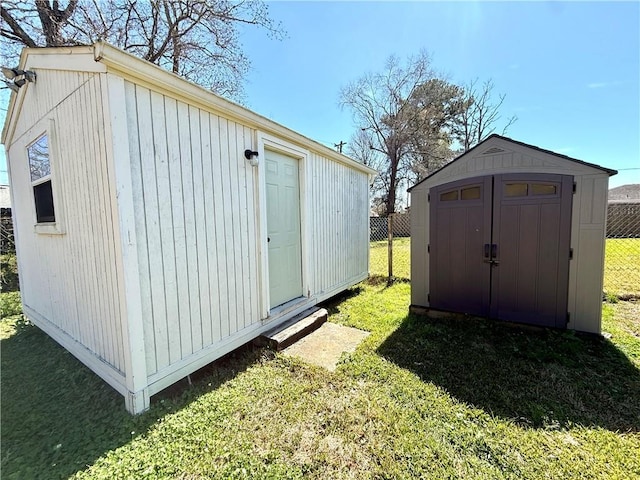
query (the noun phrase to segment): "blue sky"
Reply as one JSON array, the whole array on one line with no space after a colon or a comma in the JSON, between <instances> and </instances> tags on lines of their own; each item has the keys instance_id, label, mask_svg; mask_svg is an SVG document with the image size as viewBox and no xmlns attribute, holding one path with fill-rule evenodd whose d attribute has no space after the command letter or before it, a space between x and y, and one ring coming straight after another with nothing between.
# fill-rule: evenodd
<instances>
[{"instance_id":1,"label":"blue sky","mask_svg":"<svg viewBox=\"0 0 640 480\"><path fill-rule=\"evenodd\" d=\"M463 3L425 2L278 2L269 4L272 17L283 22L289 37L281 42L269 40L263 32L249 31L242 37L253 66L246 89L248 107L304 134L329 145L348 140L354 129L349 111L342 111L338 104L340 87L369 71L380 71L389 55L408 56L425 49L432 54L434 67L452 81L465 83L474 78L494 80L496 92L507 94L502 110L505 118L515 114L519 120L506 132L510 137L580 159L616 169L635 168L639 170L623 170L609 181L611 186L640 182L640 3L479 2Z\"/></svg>"},{"instance_id":2,"label":"blue sky","mask_svg":"<svg viewBox=\"0 0 640 480\"><path fill-rule=\"evenodd\" d=\"M496 92L507 94L502 109L504 118L516 114L519 120L506 133L510 137L583 160L620 170L620 174L611 178L610 187L640 181L640 3L480 2L460 3L428 2L270 2L271 17L283 24L289 35L283 41L270 40L264 32L247 28L242 31L242 42L253 67L246 86L246 105L253 110L325 144L348 141L354 129L350 113L338 106L339 88L367 72L381 70L387 57L394 54L404 58L425 49L432 54L434 67L451 81L463 83L475 78L482 80L493 78ZM6 183L6 168L0 164L0 183ZM5 120L2 106L0 121Z\"/></svg>"}]
</instances>

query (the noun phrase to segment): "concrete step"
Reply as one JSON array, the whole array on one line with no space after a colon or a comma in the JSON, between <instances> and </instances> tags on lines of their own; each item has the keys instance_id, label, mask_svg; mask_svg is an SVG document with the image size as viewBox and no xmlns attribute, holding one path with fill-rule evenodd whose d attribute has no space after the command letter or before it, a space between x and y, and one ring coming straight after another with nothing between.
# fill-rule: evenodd
<instances>
[{"instance_id":1,"label":"concrete step","mask_svg":"<svg viewBox=\"0 0 640 480\"><path fill-rule=\"evenodd\" d=\"M281 350L291 345L320 327L327 320L328 312L325 308L312 307L293 317L282 324L266 332L255 340L258 345L268 345L275 350Z\"/></svg>"}]
</instances>

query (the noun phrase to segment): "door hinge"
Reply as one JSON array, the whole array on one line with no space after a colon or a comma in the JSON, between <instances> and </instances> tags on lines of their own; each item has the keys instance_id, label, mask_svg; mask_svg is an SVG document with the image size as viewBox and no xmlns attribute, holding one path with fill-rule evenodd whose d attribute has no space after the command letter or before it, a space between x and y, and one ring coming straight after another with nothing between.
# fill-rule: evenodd
<instances>
[{"instance_id":1,"label":"door hinge","mask_svg":"<svg viewBox=\"0 0 640 480\"><path fill-rule=\"evenodd\" d=\"M430 302L430 295L428 292L427 297L429 304Z\"/></svg>"},{"instance_id":2,"label":"door hinge","mask_svg":"<svg viewBox=\"0 0 640 480\"><path fill-rule=\"evenodd\" d=\"M569 253L569 259L572 260L573 258L573 248L570 248Z\"/></svg>"},{"instance_id":3,"label":"door hinge","mask_svg":"<svg viewBox=\"0 0 640 480\"><path fill-rule=\"evenodd\" d=\"M566 317L566 325L568 325L570 321L570 314L571 313L567 312Z\"/></svg>"},{"instance_id":4,"label":"door hinge","mask_svg":"<svg viewBox=\"0 0 640 480\"><path fill-rule=\"evenodd\" d=\"M427 247L427 252L430 253L430 244L428 244Z\"/></svg>"},{"instance_id":5,"label":"door hinge","mask_svg":"<svg viewBox=\"0 0 640 480\"><path fill-rule=\"evenodd\" d=\"M429 193L427 197L428 203L430 202L430 195Z\"/></svg>"},{"instance_id":6,"label":"door hinge","mask_svg":"<svg viewBox=\"0 0 640 480\"><path fill-rule=\"evenodd\" d=\"M573 182L572 190L575 195L577 188L577 183L575 182Z\"/></svg>"}]
</instances>

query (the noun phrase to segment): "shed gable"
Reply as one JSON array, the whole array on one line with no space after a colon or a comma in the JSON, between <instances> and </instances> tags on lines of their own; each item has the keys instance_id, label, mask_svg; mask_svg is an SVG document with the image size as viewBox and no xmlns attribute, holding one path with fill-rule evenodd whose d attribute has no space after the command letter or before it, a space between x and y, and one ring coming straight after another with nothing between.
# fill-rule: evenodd
<instances>
[{"instance_id":1,"label":"shed gable","mask_svg":"<svg viewBox=\"0 0 640 480\"><path fill-rule=\"evenodd\" d=\"M596 175L605 173L612 174L616 172L607 169L530 145L497 135L493 135L414 186L409 190L428 189L434 185L463 179L486 174L523 172L580 175Z\"/></svg>"},{"instance_id":2,"label":"shed gable","mask_svg":"<svg viewBox=\"0 0 640 480\"><path fill-rule=\"evenodd\" d=\"M97 73L106 72L106 67L94 61L91 47L75 47L61 52L57 49L24 49L18 68L24 70L33 70L36 74L36 82L25 84L19 91L17 95L12 95L3 132L3 143L8 146L52 110L66 98L92 79Z\"/></svg>"}]
</instances>

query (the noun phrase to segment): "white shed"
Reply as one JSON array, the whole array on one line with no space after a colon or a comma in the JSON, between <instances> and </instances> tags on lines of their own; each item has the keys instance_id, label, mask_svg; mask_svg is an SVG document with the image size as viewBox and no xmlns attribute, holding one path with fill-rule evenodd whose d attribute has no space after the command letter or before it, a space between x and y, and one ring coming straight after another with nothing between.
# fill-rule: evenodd
<instances>
[{"instance_id":1,"label":"white shed","mask_svg":"<svg viewBox=\"0 0 640 480\"><path fill-rule=\"evenodd\" d=\"M537 325L600 333L608 183L609 176L618 172L497 135L493 135L411 188L411 301L413 310L449 311Z\"/></svg>"},{"instance_id":2,"label":"white shed","mask_svg":"<svg viewBox=\"0 0 640 480\"><path fill-rule=\"evenodd\" d=\"M2 137L8 153L22 299L25 315L123 395L129 411L136 413L148 409L150 396L295 315L368 277L368 229L370 168L143 60L101 42L92 46L48 49L24 49L18 69L33 71L37 77L12 94Z\"/></svg>"}]
</instances>

